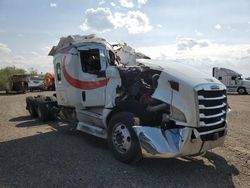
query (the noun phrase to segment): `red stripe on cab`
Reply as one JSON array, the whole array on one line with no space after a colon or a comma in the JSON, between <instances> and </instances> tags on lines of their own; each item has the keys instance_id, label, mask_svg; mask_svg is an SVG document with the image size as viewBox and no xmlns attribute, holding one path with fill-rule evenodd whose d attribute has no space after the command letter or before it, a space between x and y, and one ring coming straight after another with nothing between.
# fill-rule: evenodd
<instances>
[{"instance_id":1,"label":"red stripe on cab","mask_svg":"<svg viewBox=\"0 0 250 188\"><path fill-rule=\"evenodd\" d=\"M84 81L73 78L67 71L65 66L65 62L66 56L65 56L62 62L62 71L64 75L65 78L70 85L76 88L86 90L90 90L99 88L104 86L108 84L109 79L105 79L96 81Z\"/></svg>"}]
</instances>

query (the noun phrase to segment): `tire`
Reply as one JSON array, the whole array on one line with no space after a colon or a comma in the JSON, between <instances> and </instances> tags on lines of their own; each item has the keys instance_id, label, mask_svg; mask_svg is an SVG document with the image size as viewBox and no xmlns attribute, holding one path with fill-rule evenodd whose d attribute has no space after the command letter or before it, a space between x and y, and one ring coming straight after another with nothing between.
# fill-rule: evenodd
<instances>
[{"instance_id":1,"label":"tire","mask_svg":"<svg viewBox=\"0 0 250 188\"><path fill-rule=\"evenodd\" d=\"M115 158L120 161L126 163L130 163L138 160L141 159L141 154L140 145L136 134L133 128L131 127L134 125L139 125L140 121L140 119L135 114L128 112L120 112L118 113L112 117L108 125L108 142L109 146L111 149Z\"/></svg>"},{"instance_id":2,"label":"tire","mask_svg":"<svg viewBox=\"0 0 250 188\"><path fill-rule=\"evenodd\" d=\"M244 87L240 87L238 90L238 94L242 95L247 93L245 88Z\"/></svg>"},{"instance_id":3,"label":"tire","mask_svg":"<svg viewBox=\"0 0 250 188\"><path fill-rule=\"evenodd\" d=\"M30 96L26 98L26 108L29 112L31 117L37 117L38 115L36 110L34 98L31 96Z\"/></svg>"},{"instance_id":4,"label":"tire","mask_svg":"<svg viewBox=\"0 0 250 188\"><path fill-rule=\"evenodd\" d=\"M33 104L30 104L28 108L28 110L30 114L31 117L37 117L38 115Z\"/></svg>"},{"instance_id":5,"label":"tire","mask_svg":"<svg viewBox=\"0 0 250 188\"><path fill-rule=\"evenodd\" d=\"M37 112L39 120L43 121L44 122L50 121L48 120L50 119L49 116L48 112L44 106L44 105L39 103L37 106Z\"/></svg>"},{"instance_id":6,"label":"tire","mask_svg":"<svg viewBox=\"0 0 250 188\"><path fill-rule=\"evenodd\" d=\"M41 98L37 98L37 112L39 120L44 121L42 122L46 122L53 119L53 117L51 116L49 111L47 107L46 106L46 102L44 98L45 97L39 97Z\"/></svg>"}]
</instances>

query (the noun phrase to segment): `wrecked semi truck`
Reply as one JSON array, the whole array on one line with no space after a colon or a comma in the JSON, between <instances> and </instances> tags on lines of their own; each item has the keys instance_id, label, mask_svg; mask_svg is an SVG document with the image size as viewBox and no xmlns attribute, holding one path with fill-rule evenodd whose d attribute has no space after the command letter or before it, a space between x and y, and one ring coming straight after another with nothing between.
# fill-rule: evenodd
<instances>
[{"instance_id":1,"label":"wrecked semi truck","mask_svg":"<svg viewBox=\"0 0 250 188\"><path fill-rule=\"evenodd\" d=\"M206 151L223 145L227 129L226 115L228 110L226 88L223 84L216 79L200 72L183 64L172 61L154 61L140 53L136 53L133 49L125 44L110 45L105 39L91 35L86 36L70 36L61 38L57 46L52 48L49 54L55 57L53 61L55 74L56 95L52 97L45 96L27 97L26 101L28 110L33 117L37 116L44 121L52 120L57 116L60 120L64 120L76 126L76 130L82 131L101 138L107 139L115 158L123 162L128 163L143 157L164 158L201 154Z\"/></svg>"}]
</instances>

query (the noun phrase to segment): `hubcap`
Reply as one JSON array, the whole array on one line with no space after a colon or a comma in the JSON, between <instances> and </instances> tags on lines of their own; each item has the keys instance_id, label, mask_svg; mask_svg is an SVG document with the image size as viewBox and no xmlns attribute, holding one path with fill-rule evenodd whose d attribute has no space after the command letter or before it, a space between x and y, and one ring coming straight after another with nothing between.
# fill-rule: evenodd
<instances>
[{"instance_id":1,"label":"hubcap","mask_svg":"<svg viewBox=\"0 0 250 188\"><path fill-rule=\"evenodd\" d=\"M131 146L131 136L128 129L127 128L124 124L120 123L119 123L114 126L112 134L112 140L113 144L116 148L117 151L123 154L128 152Z\"/></svg>"}]
</instances>

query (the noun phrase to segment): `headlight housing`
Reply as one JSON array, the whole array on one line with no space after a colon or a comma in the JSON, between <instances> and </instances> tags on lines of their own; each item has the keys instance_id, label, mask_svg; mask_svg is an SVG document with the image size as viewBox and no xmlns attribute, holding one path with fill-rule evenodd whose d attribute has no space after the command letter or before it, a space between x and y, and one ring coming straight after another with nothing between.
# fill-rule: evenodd
<instances>
[{"instance_id":1,"label":"headlight housing","mask_svg":"<svg viewBox=\"0 0 250 188\"><path fill-rule=\"evenodd\" d=\"M175 120L182 122L186 122L186 118L184 114L179 110L175 107L173 106L171 106L171 113L170 117Z\"/></svg>"}]
</instances>

